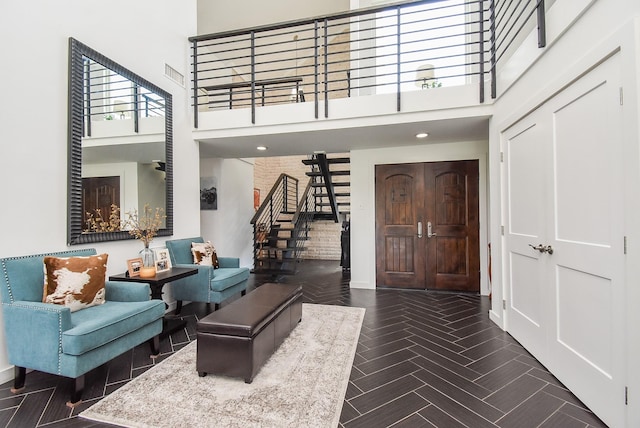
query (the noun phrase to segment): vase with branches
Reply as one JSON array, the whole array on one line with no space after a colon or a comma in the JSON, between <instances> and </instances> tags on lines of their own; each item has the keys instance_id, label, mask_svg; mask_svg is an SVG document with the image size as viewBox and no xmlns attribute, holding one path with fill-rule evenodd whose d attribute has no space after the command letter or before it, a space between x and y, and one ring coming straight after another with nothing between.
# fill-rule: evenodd
<instances>
[{"instance_id":1,"label":"vase with branches","mask_svg":"<svg viewBox=\"0 0 640 428\"><path fill-rule=\"evenodd\" d=\"M140 240L144 244L144 248L140 251L140 256L143 260L143 265L150 267L155 265L155 257L153 251L149 248L149 244L157 234L166 217L163 208L157 207L154 209L149 206L149 204L145 204L142 211L135 209L126 213L126 217L123 223L123 229L127 230L129 234Z\"/></svg>"}]
</instances>

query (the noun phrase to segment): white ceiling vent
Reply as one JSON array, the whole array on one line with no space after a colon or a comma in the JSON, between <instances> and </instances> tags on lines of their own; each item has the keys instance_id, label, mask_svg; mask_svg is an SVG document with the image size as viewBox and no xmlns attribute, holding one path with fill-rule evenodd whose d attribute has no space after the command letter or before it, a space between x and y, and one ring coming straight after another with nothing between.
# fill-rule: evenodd
<instances>
[{"instance_id":1,"label":"white ceiling vent","mask_svg":"<svg viewBox=\"0 0 640 428\"><path fill-rule=\"evenodd\" d=\"M185 79L184 75L179 72L175 69L169 65L165 63L165 76L166 76L170 79L178 84L183 87L185 87Z\"/></svg>"}]
</instances>

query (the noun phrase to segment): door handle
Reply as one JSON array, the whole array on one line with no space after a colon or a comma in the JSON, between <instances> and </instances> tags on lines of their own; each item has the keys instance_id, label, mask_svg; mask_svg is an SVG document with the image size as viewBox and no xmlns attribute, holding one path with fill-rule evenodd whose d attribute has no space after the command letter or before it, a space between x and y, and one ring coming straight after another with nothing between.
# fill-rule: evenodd
<instances>
[{"instance_id":1,"label":"door handle","mask_svg":"<svg viewBox=\"0 0 640 428\"><path fill-rule=\"evenodd\" d=\"M422 226L422 222L419 221L417 225L417 236L418 238L422 238L423 236Z\"/></svg>"},{"instance_id":2,"label":"door handle","mask_svg":"<svg viewBox=\"0 0 640 428\"><path fill-rule=\"evenodd\" d=\"M527 244L535 250L539 251L540 253L544 253L545 251L545 246L544 246L541 244L535 246L531 244Z\"/></svg>"},{"instance_id":3,"label":"door handle","mask_svg":"<svg viewBox=\"0 0 640 428\"><path fill-rule=\"evenodd\" d=\"M432 224L429 220L429 222L427 222L427 237L430 238L437 236L437 234L432 232Z\"/></svg>"},{"instance_id":4,"label":"door handle","mask_svg":"<svg viewBox=\"0 0 640 428\"><path fill-rule=\"evenodd\" d=\"M538 244L537 246L531 245L533 244L527 244L535 250L539 251L541 253L545 253L545 252L551 255L554 251L551 245L546 246L542 244Z\"/></svg>"}]
</instances>

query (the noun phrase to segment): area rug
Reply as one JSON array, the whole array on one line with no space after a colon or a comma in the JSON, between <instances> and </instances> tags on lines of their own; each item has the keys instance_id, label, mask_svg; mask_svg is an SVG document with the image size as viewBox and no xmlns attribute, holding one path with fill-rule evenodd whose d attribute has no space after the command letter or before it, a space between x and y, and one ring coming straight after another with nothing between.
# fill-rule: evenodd
<instances>
[{"instance_id":1,"label":"area rug","mask_svg":"<svg viewBox=\"0 0 640 428\"><path fill-rule=\"evenodd\" d=\"M91 420L131 427L182 427L186 426L217 427L337 427L365 311L361 308L308 304L303 304L302 320L257 374L251 384L247 384L241 379L210 375L200 378L195 368L196 346L194 342L101 400L79 415Z\"/></svg>"}]
</instances>

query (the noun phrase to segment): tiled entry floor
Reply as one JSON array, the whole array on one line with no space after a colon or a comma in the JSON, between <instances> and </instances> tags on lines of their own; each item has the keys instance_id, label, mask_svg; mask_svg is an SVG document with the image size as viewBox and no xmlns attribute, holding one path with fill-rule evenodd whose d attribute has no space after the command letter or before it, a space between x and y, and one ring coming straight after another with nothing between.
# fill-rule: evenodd
<instances>
[{"instance_id":1,"label":"tiled entry floor","mask_svg":"<svg viewBox=\"0 0 640 428\"><path fill-rule=\"evenodd\" d=\"M343 427L380 427L392 425L398 427L568 427L605 426L510 336L496 327L487 317L488 299L470 295L415 292L377 291L373 308L353 297L360 293L354 290L351 299L352 306L366 306L367 310L341 420Z\"/></svg>"},{"instance_id":2,"label":"tiled entry floor","mask_svg":"<svg viewBox=\"0 0 640 428\"><path fill-rule=\"evenodd\" d=\"M364 307L366 312L341 418L340 427L438 427L445 428L468 427L563 427L601 427L605 426L512 338L488 320L488 298L473 295L391 290L350 290L349 273L343 273L337 261L307 261L300 263L298 275L278 277L276 281L302 283L305 302ZM38 372L27 374L26 392L18 395L10 394L11 381L0 386L0 426L22 427L104 427L111 426L78 419L76 415L102 397L153 366L148 354L148 345L144 344L86 375L85 403L72 411L65 407L72 381ZM207 304L185 305L182 316L188 322L186 330L177 332L161 343L161 361L195 339L195 321L207 313ZM251 275L249 290L274 278Z\"/></svg>"}]
</instances>

